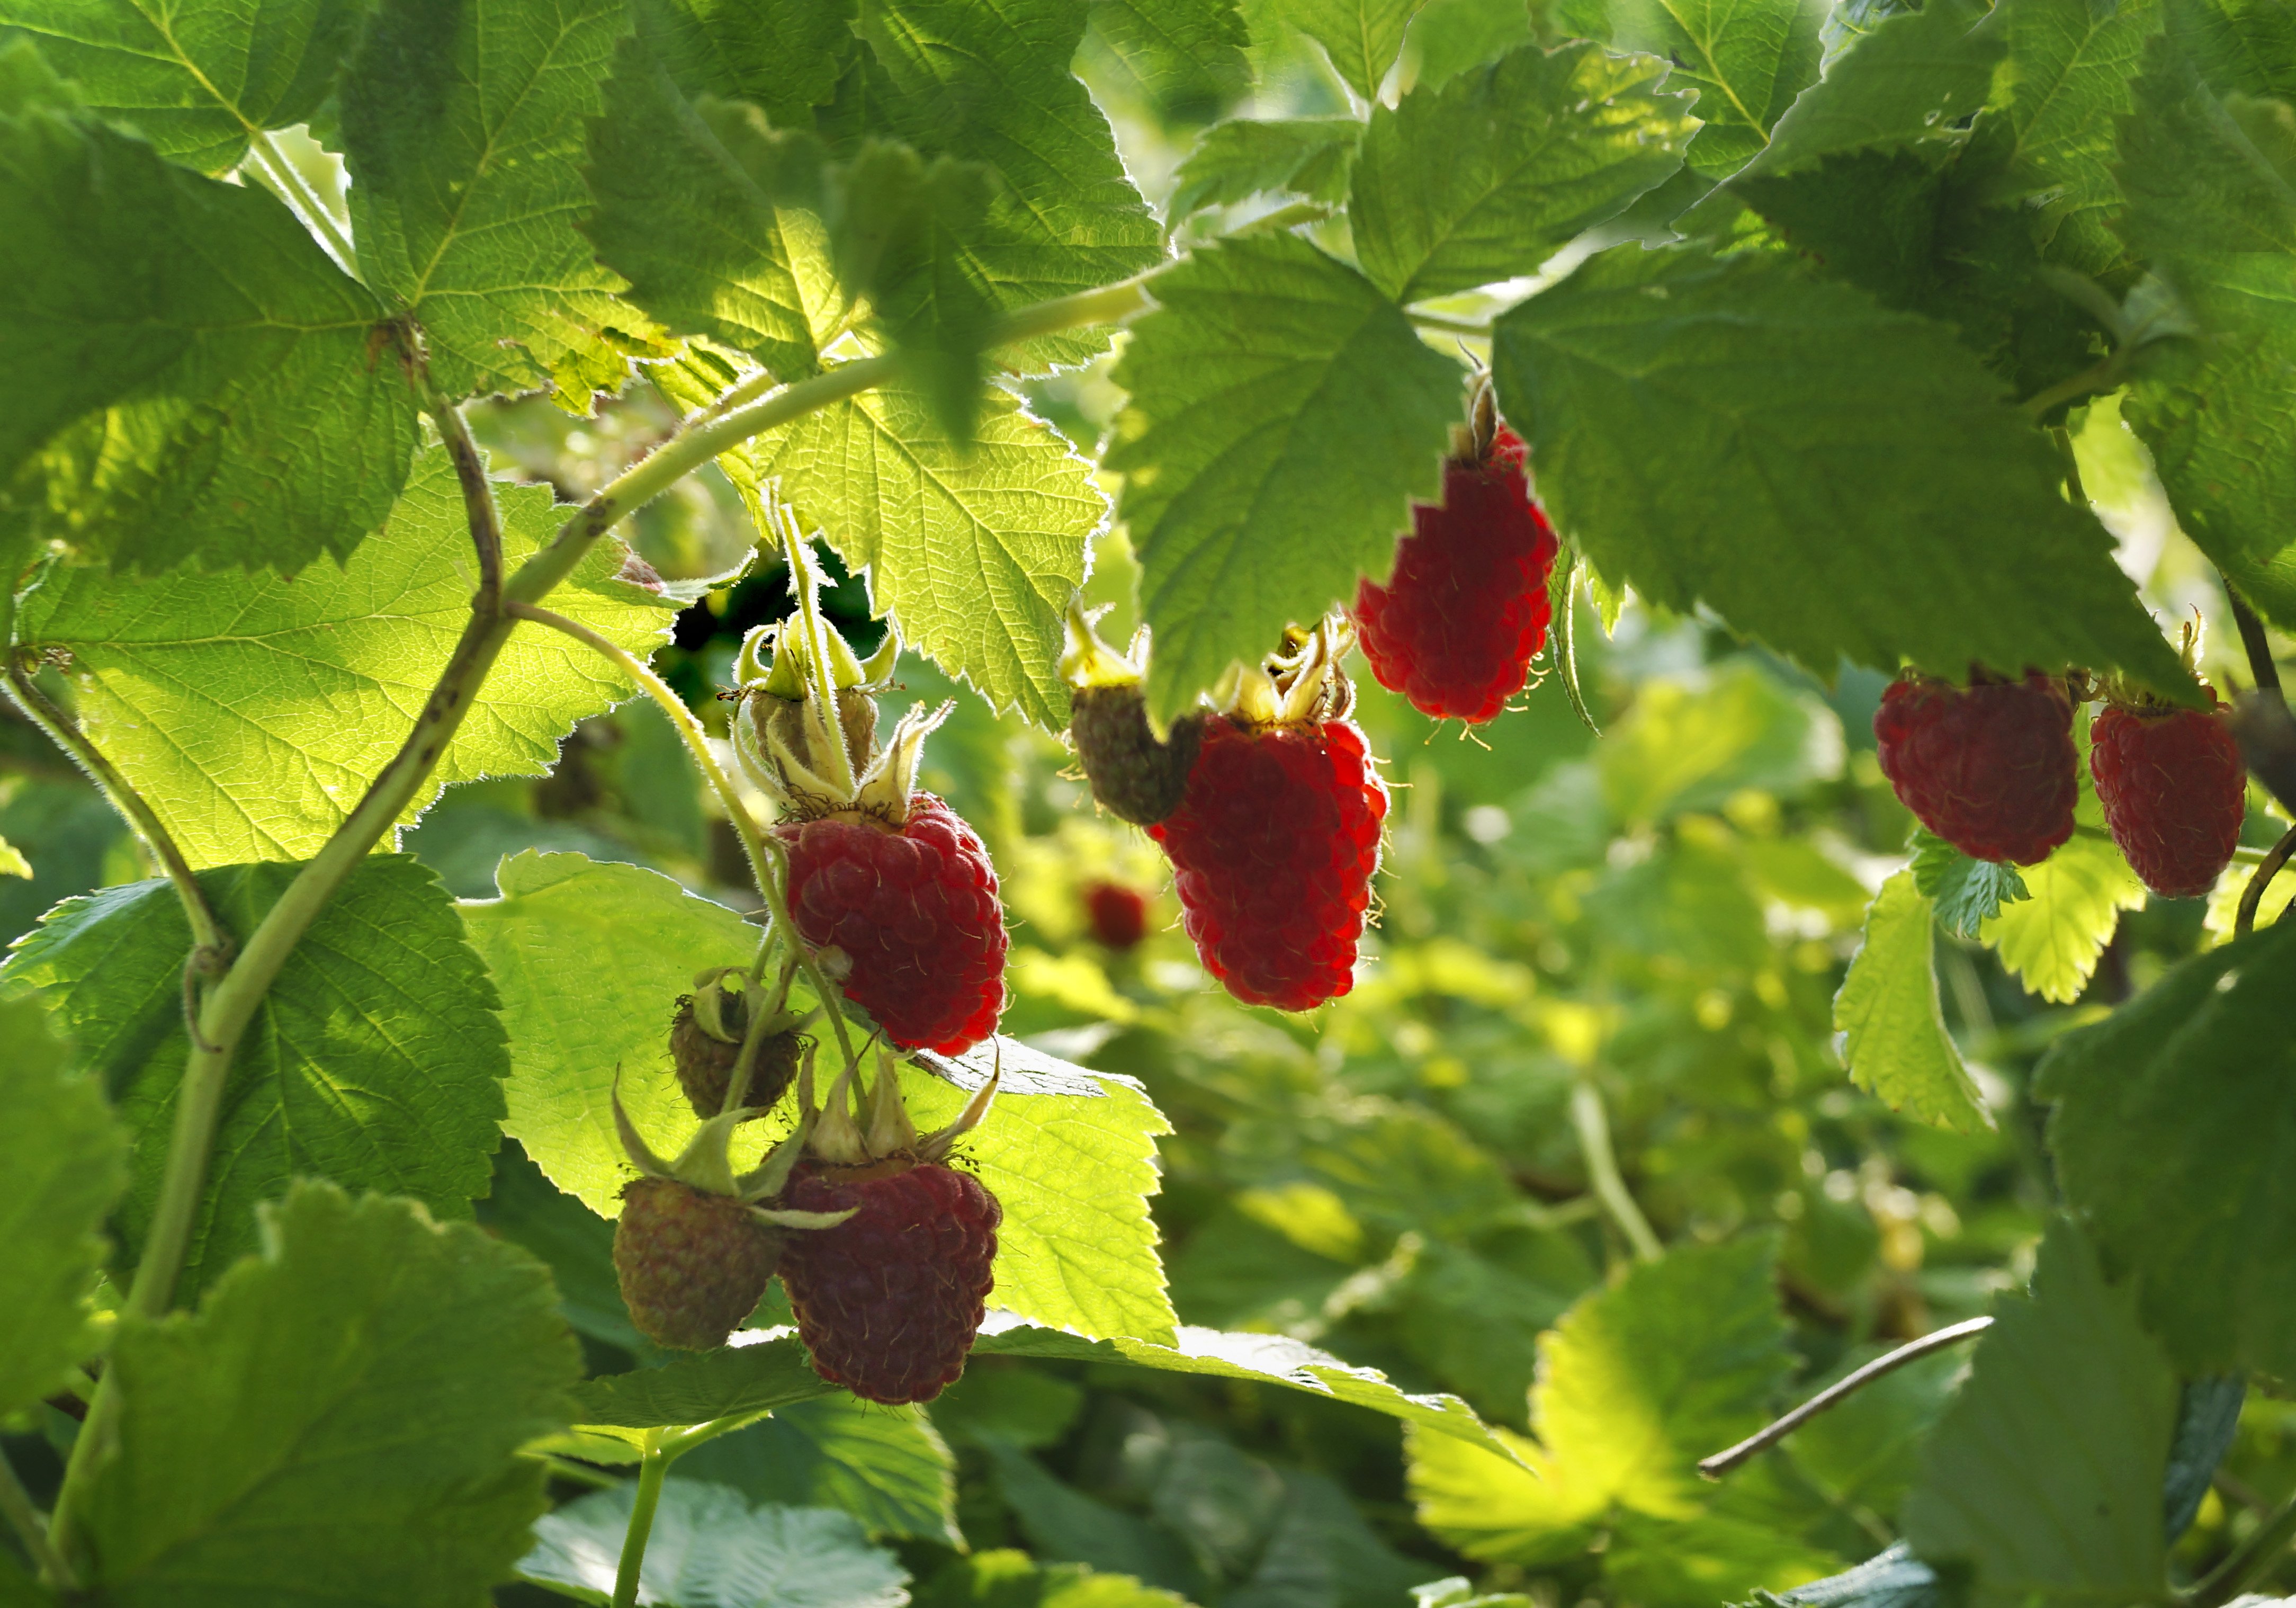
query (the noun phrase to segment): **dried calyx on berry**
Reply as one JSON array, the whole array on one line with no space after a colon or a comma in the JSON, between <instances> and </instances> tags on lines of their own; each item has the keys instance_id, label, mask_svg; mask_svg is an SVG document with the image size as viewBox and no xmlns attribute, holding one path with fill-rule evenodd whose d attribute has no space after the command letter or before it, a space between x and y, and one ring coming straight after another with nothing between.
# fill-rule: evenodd
<instances>
[{"instance_id":1,"label":"dried calyx on berry","mask_svg":"<svg viewBox=\"0 0 2296 1608\"><path fill-rule=\"evenodd\" d=\"M642 1176L626 1186L611 1251L621 1292L636 1327L657 1343L676 1349L704 1350L722 1345L760 1301L791 1234L834 1229L849 1214L760 1205L783 1193L804 1148L806 1121L753 1171L736 1176L729 1154L734 1127L760 1112L740 1107L706 1120L677 1159L665 1161L640 1136L619 1100L618 1076L611 1103L624 1150Z\"/></svg>"},{"instance_id":2,"label":"dried calyx on berry","mask_svg":"<svg viewBox=\"0 0 2296 1608\"><path fill-rule=\"evenodd\" d=\"M2165 898L2206 896L2234 857L2246 814L2246 771L2237 743L2211 689L2207 710L2175 705L2130 683L2111 677L2097 688L2106 703L2092 723L2091 771L2108 827L2129 864L2151 891ZM2194 669L2198 648L2198 629L2187 624L2181 648L2186 669Z\"/></svg>"},{"instance_id":3,"label":"dried calyx on berry","mask_svg":"<svg viewBox=\"0 0 2296 1608\"><path fill-rule=\"evenodd\" d=\"M1002 1207L977 1177L946 1165L954 1143L986 1116L999 1081L994 1074L951 1124L929 1135L918 1135L901 1097L894 1057L882 1054L875 1078L853 1111L854 1069L840 1074L823 1109L813 1112L809 1074L800 1079L809 1136L782 1200L790 1208L840 1219L836 1227L791 1239L779 1268L800 1334L821 1376L867 1399L891 1404L930 1400L961 1374L991 1292Z\"/></svg>"},{"instance_id":4,"label":"dried calyx on berry","mask_svg":"<svg viewBox=\"0 0 2296 1608\"><path fill-rule=\"evenodd\" d=\"M1349 720L1353 688L1336 666L1349 644L1346 623L1335 616L1311 631L1288 630L1284 650L1259 668L1238 673L1220 713L1210 717L1179 808L1149 833L1172 860L1185 927L1205 967L1240 1001L1294 1011L1309 1009L1349 990L1389 800L1361 731Z\"/></svg>"},{"instance_id":5,"label":"dried calyx on berry","mask_svg":"<svg viewBox=\"0 0 2296 1608\"><path fill-rule=\"evenodd\" d=\"M864 666L823 619L817 605L818 574L805 559L797 614L779 627L753 630L741 651L742 706L734 720L734 747L745 772L780 804L784 818L773 831L787 858L789 910L800 937L815 950L824 972L898 1044L957 1054L993 1034L1005 998L1003 975L1006 940L996 874L978 834L941 800L914 789L922 743L954 706L910 709L882 745L875 739L874 694L886 686L898 646L889 630L886 645Z\"/></svg>"},{"instance_id":6,"label":"dried calyx on berry","mask_svg":"<svg viewBox=\"0 0 2296 1608\"><path fill-rule=\"evenodd\" d=\"M759 1114L772 1107L790 1087L807 1041L796 1031L805 1019L781 1007L786 1000L786 980L774 1002L759 1008L754 1022L746 974L739 967L709 968L696 976L693 993L677 997L668 1042L679 1082L698 1117L706 1120L735 1105Z\"/></svg>"},{"instance_id":7,"label":"dried calyx on berry","mask_svg":"<svg viewBox=\"0 0 2296 1608\"><path fill-rule=\"evenodd\" d=\"M1193 710L1172 722L1169 732L1160 738L1149 717L1142 687L1149 632L1143 626L1125 655L1102 643L1079 600L1072 600L1067 616L1067 646L1058 668L1071 690L1070 738L1097 802L1123 820L1148 827L1163 820L1178 806L1202 738L1204 715Z\"/></svg>"}]
</instances>

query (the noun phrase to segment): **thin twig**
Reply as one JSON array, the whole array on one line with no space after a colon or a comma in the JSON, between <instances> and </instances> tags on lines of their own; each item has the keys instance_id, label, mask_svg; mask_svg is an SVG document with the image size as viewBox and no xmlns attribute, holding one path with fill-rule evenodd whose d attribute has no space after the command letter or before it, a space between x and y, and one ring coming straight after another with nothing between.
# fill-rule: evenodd
<instances>
[{"instance_id":1,"label":"thin twig","mask_svg":"<svg viewBox=\"0 0 2296 1608\"><path fill-rule=\"evenodd\" d=\"M185 856L152 808L80 729L71 717L49 700L11 654L4 677L10 695L20 710L86 772L114 809L130 823L172 883L184 908L195 948L227 959L231 939L215 914Z\"/></svg>"},{"instance_id":2,"label":"thin twig","mask_svg":"<svg viewBox=\"0 0 2296 1608\"><path fill-rule=\"evenodd\" d=\"M2292 717L2262 620L2226 578L2223 583L2247 657L2254 688L2235 700L2229 721L2248 769L2284 807L2296 811L2296 717Z\"/></svg>"},{"instance_id":3,"label":"thin twig","mask_svg":"<svg viewBox=\"0 0 2296 1608\"><path fill-rule=\"evenodd\" d=\"M1594 1193L1642 1261L1656 1261L1663 1256L1662 1245L1624 1182L1613 1151L1603 1103L1589 1075L1582 1075L1574 1087L1571 1098L1572 1118Z\"/></svg>"},{"instance_id":4,"label":"thin twig","mask_svg":"<svg viewBox=\"0 0 2296 1608\"><path fill-rule=\"evenodd\" d=\"M2250 665L2251 677L2259 688L2266 688L2276 694L2282 693L2282 683L2277 666L2271 652L2265 623L2230 581L2219 575Z\"/></svg>"},{"instance_id":5,"label":"thin twig","mask_svg":"<svg viewBox=\"0 0 2296 1608\"><path fill-rule=\"evenodd\" d=\"M2296 826L2292 826L2266 854L2254 871L2243 892L2237 908L2234 927L2234 937L2245 936L2252 931L2267 886L2296 849Z\"/></svg>"},{"instance_id":6,"label":"thin twig","mask_svg":"<svg viewBox=\"0 0 2296 1608\"><path fill-rule=\"evenodd\" d=\"M1873 1360L1737 1445L1701 1461L1696 1467L1704 1478L1716 1480L1785 1438L1798 1428L1881 1377L1931 1354L1984 1332L1995 1322L1991 1317L1980 1317L1942 1328Z\"/></svg>"},{"instance_id":7,"label":"thin twig","mask_svg":"<svg viewBox=\"0 0 2296 1608\"><path fill-rule=\"evenodd\" d=\"M460 408L440 396L429 380L426 363L418 360L415 370L427 412L436 424L456 473L480 570L479 593L473 603L473 611L494 615L502 608L503 560L499 511L485 464Z\"/></svg>"},{"instance_id":8,"label":"thin twig","mask_svg":"<svg viewBox=\"0 0 2296 1608\"><path fill-rule=\"evenodd\" d=\"M0 1449L0 1512L15 1530L44 1581L62 1591L77 1590L79 1582L70 1565L53 1543L47 1527L4 1452Z\"/></svg>"}]
</instances>

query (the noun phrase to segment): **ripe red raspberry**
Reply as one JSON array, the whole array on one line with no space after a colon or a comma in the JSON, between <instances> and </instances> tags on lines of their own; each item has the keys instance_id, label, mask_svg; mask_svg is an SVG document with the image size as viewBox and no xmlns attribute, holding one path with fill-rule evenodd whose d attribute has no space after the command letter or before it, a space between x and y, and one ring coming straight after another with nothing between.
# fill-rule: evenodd
<instances>
[{"instance_id":1,"label":"ripe red raspberry","mask_svg":"<svg viewBox=\"0 0 2296 1608\"><path fill-rule=\"evenodd\" d=\"M931 1400L961 1374L991 1290L1002 1207L974 1176L936 1163L891 1161L851 1169L800 1162L783 1198L791 1209L828 1213L858 1208L855 1215L837 1227L791 1235L780 1270L801 1336L822 1377L870 1400L893 1404Z\"/></svg>"},{"instance_id":2,"label":"ripe red raspberry","mask_svg":"<svg viewBox=\"0 0 2296 1608\"><path fill-rule=\"evenodd\" d=\"M612 1256L623 1297L636 1327L662 1346L693 1350L717 1348L745 1320L762 1297L782 1253L783 1233L757 1218L739 1198L697 1189L672 1177L647 1177L632 1181L623 1191L624 1207L614 1235Z\"/></svg>"},{"instance_id":3,"label":"ripe red raspberry","mask_svg":"<svg viewBox=\"0 0 2296 1608\"><path fill-rule=\"evenodd\" d=\"M1084 899L1093 935L1102 946L1122 952L1136 947L1145 937L1149 901L1147 897L1134 888L1100 881L1086 887Z\"/></svg>"},{"instance_id":4,"label":"ripe red raspberry","mask_svg":"<svg viewBox=\"0 0 2296 1608\"><path fill-rule=\"evenodd\" d=\"M2107 704L2092 723L2091 769L2112 835L2148 889L2163 898L2194 898L2207 894L2234 854L2245 813L2245 771L2235 740L2219 715L2188 710L2144 710Z\"/></svg>"},{"instance_id":5,"label":"ripe red raspberry","mask_svg":"<svg viewBox=\"0 0 2296 1608\"><path fill-rule=\"evenodd\" d=\"M1903 679L1888 687L1874 718L1880 765L1899 798L1930 831L1975 859L2038 864L2071 836L2078 793L2078 758L2071 737L2071 701L2063 681L2032 670L2020 682L1981 682L1964 689L1926 677Z\"/></svg>"},{"instance_id":6,"label":"ripe red raspberry","mask_svg":"<svg viewBox=\"0 0 2296 1608\"><path fill-rule=\"evenodd\" d=\"M1185 926L1206 967L1241 1001L1300 1012L1349 992L1388 801L1359 729L1344 719L1283 724L1259 730L1223 715L1210 718L1181 805L1165 822L1148 830L1173 861Z\"/></svg>"},{"instance_id":7,"label":"ripe red raspberry","mask_svg":"<svg viewBox=\"0 0 2296 1608\"><path fill-rule=\"evenodd\" d=\"M1005 999L1003 972L1007 943L995 874L982 842L964 821L933 794L916 793L898 829L873 817L824 817L775 828L790 847L789 903L799 933L817 948L835 946L850 963L842 985L845 997L868 1010L896 1044L957 1054L993 1034Z\"/></svg>"},{"instance_id":8,"label":"ripe red raspberry","mask_svg":"<svg viewBox=\"0 0 2296 1608\"><path fill-rule=\"evenodd\" d=\"M1383 587L1366 578L1360 582L1354 611L1362 650L1377 680L1431 717L1480 722L1493 718L1528 682L1530 663L1544 644L1551 614L1547 579L1559 547L1553 528L1530 499L1520 439L1502 426L1485 456L1453 458L1447 465L1441 505L1414 505L1413 533L1398 542L1394 574Z\"/></svg>"}]
</instances>

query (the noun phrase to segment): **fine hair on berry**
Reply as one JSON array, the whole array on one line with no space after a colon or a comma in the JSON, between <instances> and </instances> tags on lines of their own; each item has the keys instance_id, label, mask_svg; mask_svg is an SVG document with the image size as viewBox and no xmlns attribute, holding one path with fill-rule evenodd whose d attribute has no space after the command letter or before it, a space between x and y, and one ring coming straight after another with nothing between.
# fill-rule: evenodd
<instances>
[{"instance_id":1,"label":"fine hair on berry","mask_svg":"<svg viewBox=\"0 0 2296 1608\"><path fill-rule=\"evenodd\" d=\"M800 1332L820 1376L866 1399L890 1404L929 1401L959 1376L985 1314L1003 1210L995 1196L973 1175L938 1163L893 1160L850 1169L800 1163L783 1200L790 1209L820 1212L855 1211L841 1225L792 1235L780 1269Z\"/></svg>"},{"instance_id":2,"label":"fine hair on berry","mask_svg":"<svg viewBox=\"0 0 2296 1608\"><path fill-rule=\"evenodd\" d=\"M1305 1011L1349 990L1389 800L1360 730L1346 720L1300 722L1257 729L1224 715L1210 718L1180 808L1150 832L1173 862L1185 927L1206 967L1239 1001Z\"/></svg>"},{"instance_id":3,"label":"fine hair on berry","mask_svg":"<svg viewBox=\"0 0 2296 1608\"><path fill-rule=\"evenodd\" d=\"M846 961L843 994L871 1013L895 1044L957 1054L992 1035L1004 1002L1004 965L1007 945L996 878L985 848L968 824L936 796L915 793L898 828L872 817L826 816L775 829L789 845L789 899L793 923L808 944L840 950Z\"/></svg>"},{"instance_id":4,"label":"fine hair on berry","mask_svg":"<svg viewBox=\"0 0 2296 1608\"><path fill-rule=\"evenodd\" d=\"M1398 541L1394 571L1387 582L1360 581L1354 610L1360 646L1376 680L1432 718L1488 722L1528 685L1531 662L1545 643L1553 609L1547 586L1559 546L1552 527L1531 499L1519 441L1502 429L1496 449L1480 457L1456 457L1447 463L1440 505L1414 505L1412 532Z\"/></svg>"},{"instance_id":5,"label":"fine hair on berry","mask_svg":"<svg viewBox=\"0 0 2296 1608\"><path fill-rule=\"evenodd\" d=\"M2236 741L2219 713L2193 710L2131 708L2108 703L2092 723L2091 767L2100 803L2114 841L2150 890L2163 898L2196 898L2208 893L2234 857L2245 814L2246 775Z\"/></svg>"},{"instance_id":6,"label":"fine hair on berry","mask_svg":"<svg viewBox=\"0 0 2296 1608\"><path fill-rule=\"evenodd\" d=\"M722 1345L762 1299L782 1252L783 1233L756 1218L740 1199L698 1189L673 1178L647 1177L632 1181L623 1191L623 1209L615 1231L611 1254L625 1303L637 1329L661 1346L703 1350Z\"/></svg>"},{"instance_id":7,"label":"fine hair on berry","mask_svg":"<svg viewBox=\"0 0 2296 1608\"><path fill-rule=\"evenodd\" d=\"M1926 677L1902 678L1887 688L1874 718L1879 765L1898 797L1929 831L1973 858L2024 865L2037 864L2072 836L2079 763L2071 734L2071 699L2063 680L2034 671L2015 681L1980 680L1964 688Z\"/></svg>"}]
</instances>

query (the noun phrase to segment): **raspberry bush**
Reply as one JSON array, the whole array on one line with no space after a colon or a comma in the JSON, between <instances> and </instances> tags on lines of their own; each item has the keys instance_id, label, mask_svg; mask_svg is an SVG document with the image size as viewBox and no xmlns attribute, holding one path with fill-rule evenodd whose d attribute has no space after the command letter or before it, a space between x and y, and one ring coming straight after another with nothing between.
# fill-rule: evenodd
<instances>
[{"instance_id":1,"label":"raspberry bush","mask_svg":"<svg viewBox=\"0 0 2296 1608\"><path fill-rule=\"evenodd\" d=\"M1744 0L1730 8L1140 0L281 0L266 5L0 4L0 1601L34 1604L1036 1602L1082 1593L1107 1608L1983 1604L2223 1604L2296 1591L2291 1050L2296 738L2277 668L2296 627L2291 34L2275 7L2231 0Z\"/></svg>"}]
</instances>

